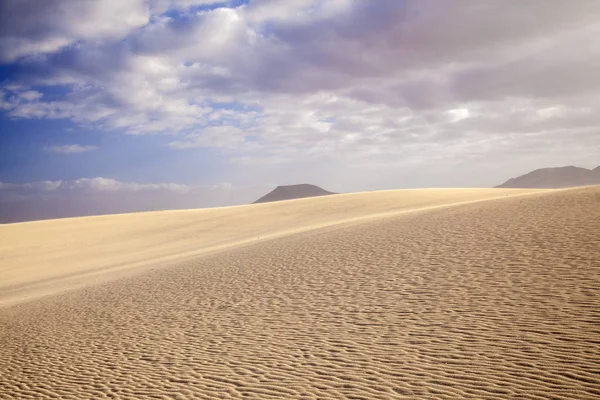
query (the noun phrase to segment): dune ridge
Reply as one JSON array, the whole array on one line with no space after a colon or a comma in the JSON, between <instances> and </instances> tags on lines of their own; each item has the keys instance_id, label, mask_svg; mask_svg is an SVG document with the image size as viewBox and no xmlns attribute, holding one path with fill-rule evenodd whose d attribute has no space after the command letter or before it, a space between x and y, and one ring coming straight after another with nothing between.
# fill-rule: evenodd
<instances>
[{"instance_id":1,"label":"dune ridge","mask_svg":"<svg viewBox=\"0 0 600 400\"><path fill-rule=\"evenodd\" d=\"M600 390L598 367L600 348L600 187L541 192L445 207L430 205L421 212L408 212L332 229L312 230L204 256L182 264L0 309L0 399L293 399L548 399L571 400L599 398ZM412 199L423 207L422 196Z\"/></svg>"},{"instance_id":2,"label":"dune ridge","mask_svg":"<svg viewBox=\"0 0 600 400\"><path fill-rule=\"evenodd\" d=\"M409 212L510 196L535 194L538 190L460 189L415 189L345 194L262 204L209 209L165 211L39 221L5 225L0 225L0 307L39 297L93 284L176 263L207 253L334 225L359 223L372 219L390 217L397 213Z\"/></svg>"}]
</instances>

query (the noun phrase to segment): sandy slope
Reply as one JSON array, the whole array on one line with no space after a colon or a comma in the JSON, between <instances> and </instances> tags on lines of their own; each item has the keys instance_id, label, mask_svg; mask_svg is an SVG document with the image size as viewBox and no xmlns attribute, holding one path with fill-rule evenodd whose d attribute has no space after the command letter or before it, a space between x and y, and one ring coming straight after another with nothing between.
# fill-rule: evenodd
<instances>
[{"instance_id":1,"label":"sandy slope","mask_svg":"<svg viewBox=\"0 0 600 400\"><path fill-rule=\"evenodd\" d=\"M361 399L424 398L447 399L594 399L600 395L600 186L528 195L396 215L332 229L312 230L204 256L179 266L161 269L0 309L0 399L100 399L281 398ZM363 206L348 197L321 198L307 209L319 209L318 202L331 201L308 226L333 220L325 211L358 219L377 201L389 206L383 212L452 203L441 191L415 191L412 203L396 193L377 194ZM272 229L300 229L303 219L288 211L300 206L282 204ZM144 219L144 214L120 218ZM182 236L193 227L180 229Z\"/></svg>"},{"instance_id":2,"label":"sandy slope","mask_svg":"<svg viewBox=\"0 0 600 400\"><path fill-rule=\"evenodd\" d=\"M156 212L55 220L6 225L0 225L0 306L71 288L83 286L183 260L210 251L331 225L378 217L392 213L409 211L416 209L535 192L531 190L466 189L432 189L428 190L403 190L339 195L325 199L304 199L279 203L212 209Z\"/></svg>"}]
</instances>

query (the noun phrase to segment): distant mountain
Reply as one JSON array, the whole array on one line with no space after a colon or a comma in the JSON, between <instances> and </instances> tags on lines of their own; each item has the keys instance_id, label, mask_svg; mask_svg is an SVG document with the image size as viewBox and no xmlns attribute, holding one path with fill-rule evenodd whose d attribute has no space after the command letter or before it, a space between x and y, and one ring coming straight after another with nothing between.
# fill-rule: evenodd
<instances>
[{"instance_id":1,"label":"distant mountain","mask_svg":"<svg viewBox=\"0 0 600 400\"><path fill-rule=\"evenodd\" d=\"M561 188L592 185L600 185L600 165L593 170L572 166L537 169L527 174L511 179L495 188Z\"/></svg>"},{"instance_id":2,"label":"distant mountain","mask_svg":"<svg viewBox=\"0 0 600 400\"><path fill-rule=\"evenodd\" d=\"M308 184L299 184L297 185L279 186L269 193L254 202L253 204L270 202L303 198L337 194L325 190L317 186Z\"/></svg>"}]
</instances>

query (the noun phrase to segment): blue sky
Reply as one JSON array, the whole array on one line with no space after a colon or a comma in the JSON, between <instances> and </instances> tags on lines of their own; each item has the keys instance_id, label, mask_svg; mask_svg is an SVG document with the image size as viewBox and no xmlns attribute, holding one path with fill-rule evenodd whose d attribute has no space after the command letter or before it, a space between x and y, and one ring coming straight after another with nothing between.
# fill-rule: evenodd
<instances>
[{"instance_id":1,"label":"blue sky","mask_svg":"<svg viewBox=\"0 0 600 400\"><path fill-rule=\"evenodd\" d=\"M14 120L6 118L1 121L2 134L0 182L22 183L47 180L72 180L84 177L109 176L122 181L144 182L161 181L169 181L175 176L180 183L193 185L200 181L208 182L221 179L226 167L216 153L202 148L192 152L175 152L168 148L169 138L159 135L154 135L142 138L113 132L106 132L79 126L68 120L26 120L22 119ZM66 147L73 143L77 143L81 150L75 149L71 154Z\"/></svg>"},{"instance_id":2,"label":"blue sky","mask_svg":"<svg viewBox=\"0 0 600 400\"><path fill-rule=\"evenodd\" d=\"M4 0L0 5L0 201L2 221L148 209L213 206L248 203L279 184L314 183L336 192L413 187L489 187L536 168L573 164L591 168L600 163L600 144L598 103L600 48L595 39L600 33L600 6L596 2L530 1L483 2L437 1L288 0L215 1L209 0Z\"/></svg>"}]
</instances>

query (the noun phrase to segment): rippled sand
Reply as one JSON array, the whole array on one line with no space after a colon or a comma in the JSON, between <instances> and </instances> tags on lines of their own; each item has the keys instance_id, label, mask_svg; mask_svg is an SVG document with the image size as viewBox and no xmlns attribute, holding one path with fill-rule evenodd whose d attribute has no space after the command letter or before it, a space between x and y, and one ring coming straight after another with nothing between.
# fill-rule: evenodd
<instances>
[{"instance_id":1,"label":"rippled sand","mask_svg":"<svg viewBox=\"0 0 600 400\"><path fill-rule=\"evenodd\" d=\"M199 243L195 259L166 268L145 269L110 280L110 275L132 269L107 267L118 252L118 242L105 242L112 252L95 265L86 258L94 254L85 235L80 235L82 273L78 289L54 296L57 282L73 276L75 264L48 272L23 263L25 279L19 280L17 260L31 260L32 265L50 265L52 244L32 234L31 242L20 247L16 240L0 248L7 302L0 313L0 399L156 399L281 398L358 399L423 398L600 399L600 187L538 193L499 191L399 191L375 194L362 204L348 195L281 203L278 209L223 208L221 218L251 218L234 214L238 211L272 214L272 221L250 221L245 233L233 228L229 240L217 227L207 245L198 233L191 239ZM147 251L173 261L170 251L199 229L191 211L164 215L183 215L191 225L171 222L180 232L180 242L161 243L167 233L160 231ZM131 231L150 232L152 223L140 227L151 214L62 221L83 226L62 228L70 233L106 218L138 218L138 227L123 222L123 256L133 260ZM100 284L94 284L92 271L104 271ZM440 206L505 196L510 197L444 207ZM36 300L24 302L20 289ZM268 237L252 243L257 232ZM307 217L302 210L322 210ZM0 235L5 244L8 227ZM37 244L41 255L30 249Z\"/></svg>"}]
</instances>

